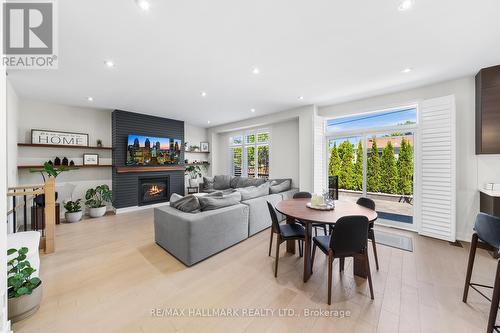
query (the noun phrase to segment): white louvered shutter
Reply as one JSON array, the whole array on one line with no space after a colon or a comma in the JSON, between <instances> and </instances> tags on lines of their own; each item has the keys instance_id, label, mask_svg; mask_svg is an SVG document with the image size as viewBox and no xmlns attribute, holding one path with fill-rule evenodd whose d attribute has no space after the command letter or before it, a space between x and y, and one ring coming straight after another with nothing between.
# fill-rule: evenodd
<instances>
[{"instance_id":1,"label":"white louvered shutter","mask_svg":"<svg viewBox=\"0 0 500 333\"><path fill-rule=\"evenodd\" d=\"M419 108L419 144L417 168L417 194L419 221L419 233L423 235L449 241L455 241L456 233L456 151L455 116L455 98L453 95L423 101Z\"/></svg>"},{"instance_id":2,"label":"white louvered shutter","mask_svg":"<svg viewBox=\"0 0 500 333\"><path fill-rule=\"evenodd\" d=\"M326 143L325 134L325 121L323 117L318 116L314 115L314 149L313 154L314 168L313 170L314 174L313 178L314 184L314 193L321 194L325 190L327 190L326 185L326 163L324 162L325 154L326 149L325 148Z\"/></svg>"}]
</instances>

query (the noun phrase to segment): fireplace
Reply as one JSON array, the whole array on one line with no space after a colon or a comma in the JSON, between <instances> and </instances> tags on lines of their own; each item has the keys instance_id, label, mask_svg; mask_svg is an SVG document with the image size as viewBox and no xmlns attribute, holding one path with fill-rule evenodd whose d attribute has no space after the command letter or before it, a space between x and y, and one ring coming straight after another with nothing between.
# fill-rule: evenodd
<instances>
[{"instance_id":1,"label":"fireplace","mask_svg":"<svg viewBox=\"0 0 500 333\"><path fill-rule=\"evenodd\" d=\"M139 206L162 202L168 201L168 192L169 180L168 176L164 177L145 177L139 178Z\"/></svg>"}]
</instances>

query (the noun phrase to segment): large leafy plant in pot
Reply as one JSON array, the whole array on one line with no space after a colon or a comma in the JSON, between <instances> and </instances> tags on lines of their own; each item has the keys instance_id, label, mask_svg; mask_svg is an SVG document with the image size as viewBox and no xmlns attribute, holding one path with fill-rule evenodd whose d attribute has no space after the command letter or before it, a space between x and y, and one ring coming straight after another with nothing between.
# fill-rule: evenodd
<instances>
[{"instance_id":1,"label":"large leafy plant in pot","mask_svg":"<svg viewBox=\"0 0 500 333\"><path fill-rule=\"evenodd\" d=\"M85 198L86 199L85 204L89 209L89 215L92 217L100 217L104 215L106 211L106 203L111 202L112 198L112 192L107 185L103 184L98 186L95 188L88 189L86 193Z\"/></svg>"},{"instance_id":2,"label":"large leafy plant in pot","mask_svg":"<svg viewBox=\"0 0 500 333\"><path fill-rule=\"evenodd\" d=\"M191 166L187 166L185 170L185 174L188 175L189 179L189 183L190 187L196 187L198 184L198 178L202 176L202 174L200 166L196 165L189 165Z\"/></svg>"},{"instance_id":3,"label":"large leafy plant in pot","mask_svg":"<svg viewBox=\"0 0 500 333\"><path fill-rule=\"evenodd\" d=\"M7 265L8 273L8 309L9 319L15 322L27 318L38 310L42 296L41 280L37 277L32 277L32 274L37 270L32 267L30 263L27 259L28 247L23 247L19 249L10 249L6 252L9 258Z\"/></svg>"}]
</instances>

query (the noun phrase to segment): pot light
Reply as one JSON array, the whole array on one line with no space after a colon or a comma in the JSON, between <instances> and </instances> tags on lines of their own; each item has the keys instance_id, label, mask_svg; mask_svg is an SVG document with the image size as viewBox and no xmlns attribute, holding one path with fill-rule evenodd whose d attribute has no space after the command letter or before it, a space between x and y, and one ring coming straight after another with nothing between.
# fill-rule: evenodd
<instances>
[{"instance_id":1,"label":"pot light","mask_svg":"<svg viewBox=\"0 0 500 333\"><path fill-rule=\"evenodd\" d=\"M254 113L257 111L253 108L249 110L253 113Z\"/></svg>"},{"instance_id":2,"label":"pot light","mask_svg":"<svg viewBox=\"0 0 500 333\"><path fill-rule=\"evenodd\" d=\"M146 11L150 9L150 5L149 1L145 0L136 0L136 4L138 5L141 10Z\"/></svg>"},{"instance_id":3,"label":"pot light","mask_svg":"<svg viewBox=\"0 0 500 333\"><path fill-rule=\"evenodd\" d=\"M258 67L254 67L252 70L252 73L256 75L259 74L260 74L260 69Z\"/></svg>"},{"instance_id":4,"label":"pot light","mask_svg":"<svg viewBox=\"0 0 500 333\"><path fill-rule=\"evenodd\" d=\"M408 68L403 69L401 72L405 74L408 73L410 73L413 69L408 67Z\"/></svg>"},{"instance_id":5,"label":"pot light","mask_svg":"<svg viewBox=\"0 0 500 333\"><path fill-rule=\"evenodd\" d=\"M206 97L207 95L208 94L204 91L203 91L200 93L201 97Z\"/></svg>"},{"instance_id":6,"label":"pot light","mask_svg":"<svg viewBox=\"0 0 500 333\"><path fill-rule=\"evenodd\" d=\"M88 98L87 96L87 101L89 102L93 102L94 98L93 100L93 97L89 96Z\"/></svg>"},{"instance_id":7,"label":"pot light","mask_svg":"<svg viewBox=\"0 0 500 333\"><path fill-rule=\"evenodd\" d=\"M403 0L400 4L398 8L399 11L406 11L412 9L412 8L414 5L414 0Z\"/></svg>"},{"instance_id":8,"label":"pot light","mask_svg":"<svg viewBox=\"0 0 500 333\"><path fill-rule=\"evenodd\" d=\"M104 62L107 67L109 68L113 68L115 65L113 61L111 60L105 60Z\"/></svg>"},{"instance_id":9,"label":"pot light","mask_svg":"<svg viewBox=\"0 0 500 333\"><path fill-rule=\"evenodd\" d=\"M304 98L304 96L300 96L296 99L301 100L305 99Z\"/></svg>"},{"instance_id":10,"label":"pot light","mask_svg":"<svg viewBox=\"0 0 500 333\"><path fill-rule=\"evenodd\" d=\"M212 122L209 120L208 119L207 124L210 124Z\"/></svg>"}]
</instances>

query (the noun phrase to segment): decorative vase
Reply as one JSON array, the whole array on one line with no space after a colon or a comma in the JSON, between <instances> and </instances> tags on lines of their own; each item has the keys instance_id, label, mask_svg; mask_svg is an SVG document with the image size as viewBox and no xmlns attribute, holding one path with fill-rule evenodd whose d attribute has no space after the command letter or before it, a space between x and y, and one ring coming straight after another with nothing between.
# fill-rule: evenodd
<instances>
[{"instance_id":1,"label":"decorative vase","mask_svg":"<svg viewBox=\"0 0 500 333\"><path fill-rule=\"evenodd\" d=\"M197 187L198 185L198 180L196 179L189 179L189 183L190 187Z\"/></svg>"},{"instance_id":2,"label":"decorative vase","mask_svg":"<svg viewBox=\"0 0 500 333\"><path fill-rule=\"evenodd\" d=\"M42 298L42 286L40 282L40 285L33 290L31 294L13 298L8 298L8 319L14 323L29 317L35 313L38 309L40 305Z\"/></svg>"},{"instance_id":3,"label":"decorative vase","mask_svg":"<svg viewBox=\"0 0 500 333\"><path fill-rule=\"evenodd\" d=\"M72 159L69 164L69 166L73 166L71 167L75 166L75 163Z\"/></svg>"},{"instance_id":4,"label":"decorative vase","mask_svg":"<svg viewBox=\"0 0 500 333\"><path fill-rule=\"evenodd\" d=\"M98 217L102 217L106 212L106 206L102 206L104 207L95 208L91 208L89 209L89 213L90 217L94 218Z\"/></svg>"},{"instance_id":5,"label":"decorative vase","mask_svg":"<svg viewBox=\"0 0 500 333\"><path fill-rule=\"evenodd\" d=\"M71 223L77 222L81 220L83 213L82 211L77 211L79 212L66 212L65 214L65 218L66 222Z\"/></svg>"},{"instance_id":6,"label":"decorative vase","mask_svg":"<svg viewBox=\"0 0 500 333\"><path fill-rule=\"evenodd\" d=\"M69 162L67 158L65 156L62 160L62 165L64 166L68 166Z\"/></svg>"},{"instance_id":7,"label":"decorative vase","mask_svg":"<svg viewBox=\"0 0 500 333\"><path fill-rule=\"evenodd\" d=\"M58 157L57 156L54 160L54 166L60 166L61 164L61 159Z\"/></svg>"}]
</instances>

